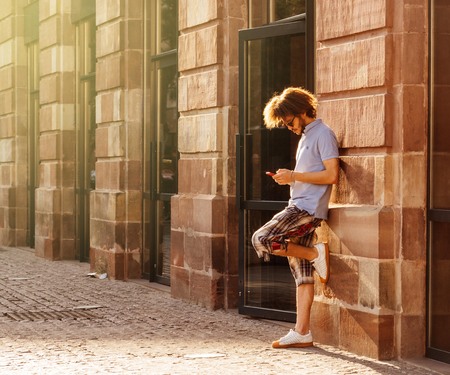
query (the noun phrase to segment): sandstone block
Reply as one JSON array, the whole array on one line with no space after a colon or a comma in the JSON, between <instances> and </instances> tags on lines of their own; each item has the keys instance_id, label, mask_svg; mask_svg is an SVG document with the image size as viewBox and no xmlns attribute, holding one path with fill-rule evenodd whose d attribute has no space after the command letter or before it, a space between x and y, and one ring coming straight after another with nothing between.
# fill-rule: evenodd
<instances>
[{"instance_id":1,"label":"sandstone block","mask_svg":"<svg viewBox=\"0 0 450 375\"><path fill-rule=\"evenodd\" d=\"M96 66L96 91L103 91L109 89L120 87L123 83L123 59L122 55L118 54L112 54L114 55L107 56L98 60Z\"/></svg>"},{"instance_id":2,"label":"sandstone block","mask_svg":"<svg viewBox=\"0 0 450 375\"><path fill-rule=\"evenodd\" d=\"M335 237L332 250L345 255L371 258L378 259L393 259L394 255L394 238L395 229L392 224L394 212L388 207L370 206L344 205L338 206L333 205L329 213L329 218L327 223L330 231Z\"/></svg>"},{"instance_id":3,"label":"sandstone block","mask_svg":"<svg viewBox=\"0 0 450 375\"><path fill-rule=\"evenodd\" d=\"M105 23L113 20L121 16L121 4L122 4L121 0L97 0L96 5L96 21L97 27Z\"/></svg>"},{"instance_id":4,"label":"sandstone block","mask_svg":"<svg viewBox=\"0 0 450 375\"><path fill-rule=\"evenodd\" d=\"M180 0L178 8L179 10L179 29L181 30L199 25L210 21L218 17L218 6L217 1L213 0L205 0L201 2L189 2L189 0Z\"/></svg>"},{"instance_id":5,"label":"sandstone block","mask_svg":"<svg viewBox=\"0 0 450 375\"><path fill-rule=\"evenodd\" d=\"M96 123L98 124L106 122L121 121L125 120L124 113L124 94L121 89L115 89L117 90L104 92L96 94Z\"/></svg>"},{"instance_id":6,"label":"sandstone block","mask_svg":"<svg viewBox=\"0 0 450 375\"><path fill-rule=\"evenodd\" d=\"M341 308L340 315L340 342L342 347L352 352L378 359L390 359L393 357L394 343L394 319L393 315L376 315L364 312L349 309Z\"/></svg>"},{"instance_id":7,"label":"sandstone block","mask_svg":"<svg viewBox=\"0 0 450 375\"><path fill-rule=\"evenodd\" d=\"M209 114L204 114L180 117L179 121L178 138L178 145L179 151L183 153L204 152L214 152L221 151L222 139L222 127L223 123L222 118L222 114L218 113L211 113Z\"/></svg>"},{"instance_id":8,"label":"sandstone block","mask_svg":"<svg viewBox=\"0 0 450 375\"><path fill-rule=\"evenodd\" d=\"M8 65L13 63L13 40L8 40L0 44L0 68Z\"/></svg>"},{"instance_id":9,"label":"sandstone block","mask_svg":"<svg viewBox=\"0 0 450 375\"><path fill-rule=\"evenodd\" d=\"M0 91L1 91L14 88L13 87L14 69L14 67L12 66L6 66L0 69Z\"/></svg>"},{"instance_id":10,"label":"sandstone block","mask_svg":"<svg viewBox=\"0 0 450 375\"><path fill-rule=\"evenodd\" d=\"M426 304L425 306L426 294L426 265L424 260L420 261L404 261L401 262L401 288L402 292L401 297L402 312L407 315L425 316L425 312Z\"/></svg>"},{"instance_id":11,"label":"sandstone block","mask_svg":"<svg viewBox=\"0 0 450 375\"><path fill-rule=\"evenodd\" d=\"M98 59L99 58L114 53L119 52L123 49L122 47L124 42L123 21L115 21L110 23L102 25L97 31L96 55Z\"/></svg>"},{"instance_id":12,"label":"sandstone block","mask_svg":"<svg viewBox=\"0 0 450 375\"><path fill-rule=\"evenodd\" d=\"M0 92L0 114L3 114L1 115L7 114L14 113L16 105L18 104L15 99L15 90L13 89L8 89L10 90L5 90Z\"/></svg>"},{"instance_id":13,"label":"sandstone block","mask_svg":"<svg viewBox=\"0 0 450 375\"><path fill-rule=\"evenodd\" d=\"M319 113L326 123L330 125L335 132L339 142L339 146L343 148L362 147L374 147L385 146L386 144L386 94L373 95L354 98L350 98L333 100L324 100L320 102Z\"/></svg>"},{"instance_id":14,"label":"sandstone block","mask_svg":"<svg viewBox=\"0 0 450 375\"><path fill-rule=\"evenodd\" d=\"M317 51L317 93L335 92L382 86L386 83L386 51L392 43L392 39L388 36L381 36L368 39L348 42L342 44L319 48Z\"/></svg>"},{"instance_id":15,"label":"sandstone block","mask_svg":"<svg viewBox=\"0 0 450 375\"><path fill-rule=\"evenodd\" d=\"M197 232L201 232L215 234L223 234L225 229L224 222L225 215L224 214L224 201L221 196L211 195L198 195L193 197L193 209L195 213L193 220L193 224L192 229Z\"/></svg>"},{"instance_id":16,"label":"sandstone block","mask_svg":"<svg viewBox=\"0 0 450 375\"><path fill-rule=\"evenodd\" d=\"M15 158L15 141L12 137L7 139L0 139L0 162L14 162Z\"/></svg>"},{"instance_id":17,"label":"sandstone block","mask_svg":"<svg viewBox=\"0 0 450 375\"><path fill-rule=\"evenodd\" d=\"M205 71L201 73L180 77L179 82L181 90L179 93L179 110L182 111L198 109L203 109L220 106L222 105L222 95L221 91L222 77L222 71L214 69L216 70ZM182 94L188 95L183 100Z\"/></svg>"},{"instance_id":18,"label":"sandstone block","mask_svg":"<svg viewBox=\"0 0 450 375\"><path fill-rule=\"evenodd\" d=\"M339 0L335 1L321 0L316 1L316 10L318 17L316 17L317 27L317 40L321 41L338 37L351 35L357 33L382 28L388 26L387 21L387 4L386 0Z\"/></svg>"},{"instance_id":19,"label":"sandstone block","mask_svg":"<svg viewBox=\"0 0 450 375\"><path fill-rule=\"evenodd\" d=\"M426 161L426 156L422 153L408 153L403 155L402 164L402 181L401 179L402 201L403 207L411 207L422 208L426 207L427 174Z\"/></svg>"}]
</instances>

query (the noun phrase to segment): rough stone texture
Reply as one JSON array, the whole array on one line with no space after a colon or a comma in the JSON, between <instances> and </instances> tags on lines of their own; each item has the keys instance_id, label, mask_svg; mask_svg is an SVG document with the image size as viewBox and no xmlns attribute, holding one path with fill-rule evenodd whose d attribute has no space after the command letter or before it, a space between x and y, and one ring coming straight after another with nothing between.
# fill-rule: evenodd
<instances>
[{"instance_id":1,"label":"rough stone texture","mask_svg":"<svg viewBox=\"0 0 450 375\"><path fill-rule=\"evenodd\" d=\"M8 193L0 195L0 214L2 218L0 222L0 244L17 245L26 245L28 225L26 218L27 212L27 139L26 129L27 113L27 103L28 99L26 74L27 68L27 50L23 43L24 37L23 32L24 0L16 1L7 0L2 3L0 14L0 119L0 190Z\"/></svg>"},{"instance_id":2,"label":"rough stone texture","mask_svg":"<svg viewBox=\"0 0 450 375\"><path fill-rule=\"evenodd\" d=\"M337 0L332 2L325 0L316 0L317 24L316 32L318 40L323 40L346 36L354 34L378 29L389 26L388 21L389 12L387 8L389 4L389 0L373 0L369 1L361 0ZM329 27L332 23L333 27Z\"/></svg>"},{"instance_id":3,"label":"rough stone texture","mask_svg":"<svg viewBox=\"0 0 450 375\"><path fill-rule=\"evenodd\" d=\"M316 4L317 44L316 87L321 103L319 113L335 129L341 149L341 170L339 183L333 190L332 201L338 204L332 208L327 226L323 226L321 237L328 238L333 252L331 267L333 274L327 292L338 299L326 302L333 304L337 301L344 302L346 307L341 307L339 345L352 351L382 358L424 355L425 301L426 227L425 223L427 167L426 151L427 143L427 28L419 23L427 13L427 1L401 2L382 0L340 0L331 2L319 0ZM408 322L415 322L418 331L415 337L406 333ZM337 312L329 307L320 313L331 317ZM337 342L333 332L324 341Z\"/></svg>"},{"instance_id":4,"label":"rough stone texture","mask_svg":"<svg viewBox=\"0 0 450 375\"><path fill-rule=\"evenodd\" d=\"M237 212L234 205L235 177L235 157L234 138L237 131L238 107L238 56L237 51L238 29L245 26L246 8L234 1L222 3L209 0L203 3L179 1L179 27L180 31L178 57L180 74L178 90L179 130L179 184L178 195L172 198L172 237L177 239L172 244L172 261L171 284L173 296L190 300L213 309L236 306L238 283L237 270Z\"/></svg>"},{"instance_id":5,"label":"rough stone texture","mask_svg":"<svg viewBox=\"0 0 450 375\"><path fill-rule=\"evenodd\" d=\"M75 223L73 219L75 212L75 125L75 105L74 43L75 28L70 19L70 10L67 4L56 7L56 3L49 1L42 1L39 7L39 43L41 64L43 68L40 72L40 112L42 116L39 140L40 175L39 186L36 192L36 223L35 240L36 254L53 260L66 259L75 259ZM53 230L48 231L48 223ZM48 207L48 201L54 203Z\"/></svg>"},{"instance_id":6,"label":"rough stone texture","mask_svg":"<svg viewBox=\"0 0 450 375\"><path fill-rule=\"evenodd\" d=\"M140 278L142 267L140 256L142 249L142 142L142 52L142 23L142 1L125 4L119 0L103 0L98 2L96 17L97 28L96 107L96 191L91 194L91 269L106 268L113 279Z\"/></svg>"}]
</instances>

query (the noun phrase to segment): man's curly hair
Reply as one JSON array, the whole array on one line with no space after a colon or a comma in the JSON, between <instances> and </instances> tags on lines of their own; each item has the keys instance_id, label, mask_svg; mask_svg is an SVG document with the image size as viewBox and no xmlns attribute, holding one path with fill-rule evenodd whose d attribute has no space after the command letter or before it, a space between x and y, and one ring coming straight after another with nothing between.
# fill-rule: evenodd
<instances>
[{"instance_id":1,"label":"man's curly hair","mask_svg":"<svg viewBox=\"0 0 450 375\"><path fill-rule=\"evenodd\" d=\"M294 116L305 113L309 118L316 118L318 102L315 96L306 89L298 87L288 87L280 94L275 94L267 103L264 109L263 114L265 126L270 129L284 126L284 120L287 117L294 115Z\"/></svg>"}]
</instances>

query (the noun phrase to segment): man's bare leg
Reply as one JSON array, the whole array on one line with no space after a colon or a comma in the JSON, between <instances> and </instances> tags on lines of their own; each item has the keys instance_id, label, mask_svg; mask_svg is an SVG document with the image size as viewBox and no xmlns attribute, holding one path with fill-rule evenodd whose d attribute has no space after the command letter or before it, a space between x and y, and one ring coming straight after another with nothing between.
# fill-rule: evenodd
<instances>
[{"instance_id":1,"label":"man's bare leg","mask_svg":"<svg viewBox=\"0 0 450 375\"><path fill-rule=\"evenodd\" d=\"M292 243L288 243L287 252L286 252L288 256L305 259L309 261L311 261L318 257L318 250L314 247L308 247L297 244ZM277 250L276 254L274 250L274 254L279 255L281 255L282 250Z\"/></svg>"},{"instance_id":2,"label":"man's bare leg","mask_svg":"<svg viewBox=\"0 0 450 375\"><path fill-rule=\"evenodd\" d=\"M295 331L303 335L307 335L310 330L310 314L314 296L314 284L302 284L297 287L296 296L296 320Z\"/></svg>"}]
</instances>

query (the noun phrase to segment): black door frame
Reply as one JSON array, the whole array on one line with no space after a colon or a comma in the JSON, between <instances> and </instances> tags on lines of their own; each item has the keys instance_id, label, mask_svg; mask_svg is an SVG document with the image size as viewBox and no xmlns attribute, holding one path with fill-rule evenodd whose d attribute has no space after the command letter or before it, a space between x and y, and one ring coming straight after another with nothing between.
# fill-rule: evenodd
<instances>
[{"instance_id":1,"label":"black door frame","mask_svg":"<svg viewBox=\"0 0 450 375\"><path fill-rule=\"evenodd\" d=\"M429 35L428 43L429 49L429 64L428 75L429 77L428 96L429 115L428 120L428 168L427 173L428 177L427 188L427 252L427 303L426 356L439 361L450 363L450 352L441 349L436 347L431 344L432 318L433 313L432 308L432 293L433 259L433 223L450 223L450 208L435 208L432 201L433 191L433 186L432 182L433 174L433 155L434 151L433 146L434 128L433 113L435 108L434 105L433 94L435 82L435 74L439 74L439 71L434 71L433 61L436 57L436 54L441 53L446 46L435 45L435 33L439 33L437 27L438 21L433 22L436 10L434 1L429 1L428 6L428 14L430 15L429 28L428 27Z\"/></svg>"},{"instance_id":2,"label":"black door frame","mask_svg":"<svg viewBox=\"0 0 450 375\"><path fill-rule=\"evenodd\" d=\"M236 136L237 164L237 175L236 192L239 215L239 298L238 309L241 314L263 318L290 321L295 321L295 312L257 307L245 305L245 276L246 272L245 265L245 214L246 210L280 211L286 207L286 201L246 200L245 187L246 180L245 171L245 154L247 106L247 42L261 39L292 35L305 34L307 51L306 58L306 74L307 80L306 87L313 92L314 78L314 29L312 11L307 19L305 14L299 15L264 26L239 31L239 132Z\"/></svg>"}]
</instances>

